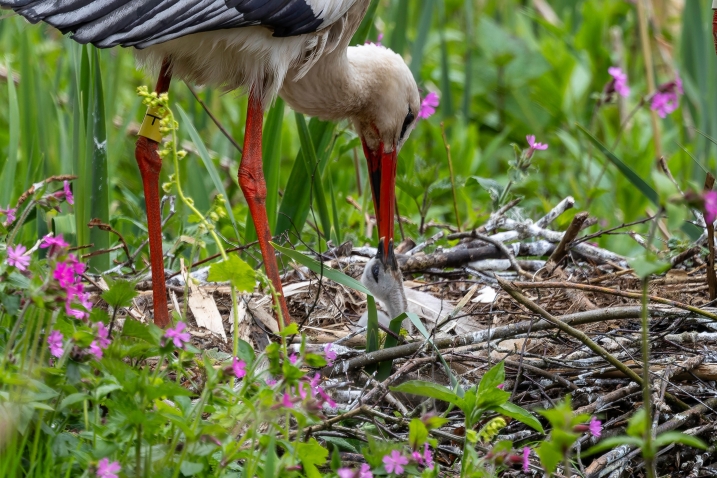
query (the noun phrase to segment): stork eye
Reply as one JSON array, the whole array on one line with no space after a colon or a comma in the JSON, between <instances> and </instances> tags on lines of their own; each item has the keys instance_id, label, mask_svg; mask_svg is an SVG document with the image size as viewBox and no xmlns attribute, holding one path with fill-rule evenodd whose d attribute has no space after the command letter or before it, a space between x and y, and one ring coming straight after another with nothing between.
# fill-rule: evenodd
<instances>
[{"instance_id":1,"label":"stork eye","mask_svg":"<svg viewBox=\"0 0 717 478\"><path fill-rule=\"evenodd\" d=\"M409 110L404 120L400 136L401 141L404 137L408 128L410 125L415 119L415 117L409 106Z\"/></svg>"},{"instance_id":2,"label":"stork eye","mask_svg":"<svg viewBox=\"0 0 717 478\"><path fill-rule=\"evenodd\" d=\"M379 279L378 277L379 275L379 265L380 264L376 263L372 266L371 272L375 281L378 283Z\"/></svg>"}]
</instances>

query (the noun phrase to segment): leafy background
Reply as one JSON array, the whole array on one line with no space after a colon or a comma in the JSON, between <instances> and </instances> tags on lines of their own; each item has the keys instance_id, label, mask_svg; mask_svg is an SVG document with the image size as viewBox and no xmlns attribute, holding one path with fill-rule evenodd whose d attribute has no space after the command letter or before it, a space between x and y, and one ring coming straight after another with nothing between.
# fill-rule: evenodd
<instances>
[{"instance_id":1,"label":"leafy background","mask_svg":"<svg viewBox=\"0 0 717 478\"><path fill-rule=\"evenodd\" d=\"M461 228L473 227L485 219L493 207L489 192L480 185L488 178L503 186L512 178L509 163L514 154L511 142L526 148L525 135L534 134L551 148L536 154L532 171L513 191L524 198L516 214L535 218L569 194L576 198L576 207L600 218L599 228L643 218L650 203L577 130L582 124L649 183L658 151L662 153L681 186L701 189L706 170L715 170L712 142L703 135L717 137L713 112L717 109L709 0L652 0L650 15L650 53L657 84L671 81L678 70L686 88L680 109L660 122L657 136L652 128L649 109L640 108L620 136L620 123L648 92L635 3L621 0L423 0L380 0L366 32L371 41L384 32L383 43L404 55L425 94L435 90L442 98L437 114L420 124L399 156L399 212L408 219L403 232L417 240L437 231L431 227L419 232L422 209L428 224L460 224L454 213L447 158L440 123L444 124L454 167ZM31 184L53 174L77 174L74 208L29 220L21 235L27 242L53 228L80 244L94 243L96 249L113 245L117 238L83 226L94 216L109 222L136 248L146 236L141 180L134 159L134 127L144 114L135 87L154 84L154 78L136 70L131 50L100 51L79 46L47 26L32 26L12 15L0 21L0 60L10 81L0 83L0 207L14 202ZM326 248L326 240L368 243L378 238L366 236L365 213L373 213L364 162L358 140L347 124L330 125L296 115L278 101L267 114L265 144L271 224L277 232L289 232L293 244L301 237L311 247ZM221 220L221 234L230 242L248 242L253 236L236 176L240 156L182 82L173 83L171 93L189 153L181 165L186 190L200 210L209 210L219 182L229 196L236 224L228 217ZM247 99L239 94L198 87L198 96L241 144ZM610 78L606 70L614 64L625 68L633 93L624 103L596 106L598 96ZM181 238L194 235L196 225L181 207L167 225L165 239L176 255L187 255L192 246ZM624 254L635 253L637 245L623 235L602 237L602 245ZM111 257L99 256L90 265L96 269L108 270ZM216 248L209 242L202 255L212 254ZM688 238L682 231L671 231L679 240ZM569 213L560 219L559 228L572 218Z\"/></svg>"}]
</instances>

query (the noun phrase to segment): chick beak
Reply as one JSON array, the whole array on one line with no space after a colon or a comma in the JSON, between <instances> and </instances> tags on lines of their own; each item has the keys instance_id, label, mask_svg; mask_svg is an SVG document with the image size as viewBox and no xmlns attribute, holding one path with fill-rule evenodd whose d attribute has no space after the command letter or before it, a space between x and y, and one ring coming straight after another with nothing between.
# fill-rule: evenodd
<instances>
[{"instance_id":1,"label":"chick beak","mask_svg":"<svg viewBox=\"0 0 717 478\"><path fill-rule=\"evenodd\" d=\"M387 243L388 247L384 246L386 242L384 237L382 237L379 242L377 250L376 258L380 261L384 268L390 270L397 271L399 268L398 262L395 254L393 240L389 239Z\"/></svg>"}]
</instances>

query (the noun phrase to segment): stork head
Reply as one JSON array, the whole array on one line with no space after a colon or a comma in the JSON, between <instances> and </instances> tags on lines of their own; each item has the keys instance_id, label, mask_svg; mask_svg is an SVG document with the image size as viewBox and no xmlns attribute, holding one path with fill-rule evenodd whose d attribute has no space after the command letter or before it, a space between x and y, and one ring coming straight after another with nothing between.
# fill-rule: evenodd
<instances>
[{"instance_id":1,"label":"stork head","mask_svg":"<svg viewBox=\"0 0 717 478\"><path fill-rule=\"evenodd\" d=\"M413 75L401 56L384 47L370 44L354 48L349 58L357 70L361 71L363 92L361 104L356 115L352 118L362 142L367 161L379 234L384 240L383 248L388 251L389 241L393 238L396 170L398 153L416 124L421 104L419 91Z\"/></svg>"}]
</instances>

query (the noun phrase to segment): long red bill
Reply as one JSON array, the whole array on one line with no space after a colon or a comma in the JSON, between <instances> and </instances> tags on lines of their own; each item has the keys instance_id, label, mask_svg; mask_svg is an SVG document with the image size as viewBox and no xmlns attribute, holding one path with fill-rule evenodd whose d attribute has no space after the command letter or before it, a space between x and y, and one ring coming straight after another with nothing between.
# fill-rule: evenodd
<instances>
[{"instance_id":1,"label":"long red bill","mask_svg":"<svg viewBox=\"0 0 717 478\"><path fill-rule=\"evenodd\" d=\"M390 152L384 152L384 146L382 142L376 151L371 150L363 141L364 152L367 159L374 205L377 221L379 237L383 238L385 250L389 249L389 241L393 240L394 232L395 198L395 190L397 159L397 153L395 149Z\"/></svg>"}]
</instances>

